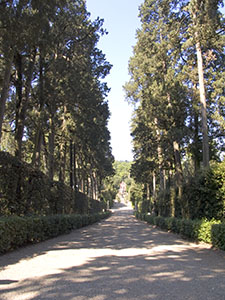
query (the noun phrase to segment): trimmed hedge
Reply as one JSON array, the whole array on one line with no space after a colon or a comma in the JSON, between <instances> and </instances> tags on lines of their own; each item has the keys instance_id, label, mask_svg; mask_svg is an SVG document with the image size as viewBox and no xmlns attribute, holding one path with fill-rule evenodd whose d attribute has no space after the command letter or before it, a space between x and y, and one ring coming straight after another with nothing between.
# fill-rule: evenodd
<instances>
[{"instance_id":1,"label":"trimmed hedge","mask_svg":"<svg viewBox=\"0 0 225 300\"><path fill-rule=\"evenodd\" d=\"M63 234L68 233L72 230L80 228L94 223L109 216L111 212L107 212L101 213L97 213L89 215L61 215L45 216L23 217L16 216L14 217L6 217L0 218L0 253L2 253L18 248L18 247L43 241L57 236Z\"/></svg>"},{"instance_id":2,"label":"trimmed hedge","mask_svg":"<svg viewBox=\"0 0 225 300\"><path fill-rule=\"evenodd\" d=\"M45 215L78 214L89 214L102 212L106 207L106 202L95 200L80 192L76 192L64 183L56 181L50 181L47 175L28 164L19 160L8 153L0 151L0 216L11 216L15 215L20 216Z\"/></svg>"},{"instance_id":3,"label":"trimmed hedge","mask_svg":"<svg viewBox=\"0 0 225 300\"><path fill-rule=\"evenodd\" d=\"M206 218L209 220L213 219L221 220L221 221L225 220L225 160L219 163L211 162L211 167L208 169L199 170L199 172L195 176L188 179L183 186L182 201L182 209L184 213L183 217L189 219L199 219Z\"/></svg>"},{"instance_id":4,"label":"trimmed hedge","mask_svg":"<svg viewBox=\"0 0 225 300\"><path fill-rule=\"evenodd\" d=\"M213 225L212 226L212 243L214 246L219 248L225 251L225 224L215 224Z\"/></svg>"},{"instance_id":5,"label":"trimmed hedge","mask_svg":"<svg viewBox=\"0 0 225 300\"><path fill-rule=\"evenodd\" d=\"M159 216L154 216L137 212L136 211L135 215L138 219L143 220L152 225L155 225L163 229L168 230L174 232L183 236L197 241L201 241L212 244L214 246L223 250L225 250L225 224L215 220L207 221L206 219L200 220L193 220L173 218L173 217L166 218Z\"/></svg>"}]
</instances>

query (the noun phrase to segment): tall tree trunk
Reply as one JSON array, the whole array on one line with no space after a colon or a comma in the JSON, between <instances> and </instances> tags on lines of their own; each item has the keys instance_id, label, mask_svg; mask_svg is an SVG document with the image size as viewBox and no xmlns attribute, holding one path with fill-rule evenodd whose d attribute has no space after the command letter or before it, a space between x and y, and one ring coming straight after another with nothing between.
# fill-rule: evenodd
<instances>
[{"instance_id":1,"label":"tall tree trunk","mask_svg":"<svg viewBox=\"0 0 225 300\"><path fill-rule=\"evenodd\" d=\"M163 168L162 164L163 166L163 162L162 149L160 143L160 132L158 128L158 122L157 118L155 118L155 122L154 120L156 127L157 139L157 143L158 145L157 150L159 165L160 182L160 191L163 191L165 187L164 184L165 180L164 182L164 175Z\"/></svg>"},{"instance_id":2,"label":"tall tree trunk","mask_svg":"<svg viewBox=\"0 0 225 300\"><path fill-rule=\"evenodd\" d=\"M183 178L183 174L181 160L180 149L179 144L177 141L173 141L174 156L175 168L176 172L175 176L176 180L176 184L178 191L178 200L180 201L181 209L182 216L184 216L184 208L182 204L182 192Z\"/></svg>"},{"instance_id":3,"label":"tall tree trunk","mask_svg":"<svg viewBox=\"0 0 225 300\"><path fill-rule=\"evenodd\" d=\"M48 170L49 158L49 153L48 146L46 142L45 136L43 133L43 139L42 137L43 145L43 150L44 148L43 155L43 166L45 170Z\"/></svg>"},{"instance_id":4,"label":"tall tree trunk","mask_svg":"<svg viewBox=\"0 0 225 300\"><path fill-rule=\"evenodd\" d=\"M16 122L16 128L18 127L19 111L22 102L23 82L23 73L22 56L21 54L17 52L14 58L16 70L16 81L15 85L16 89L16 109L15 113L16 117L15 124ZM20 171L19 177L17 182L17 186L16 195L17 201L22 202L22 192L21 188L22 180L22 175ZM17 156L17 147L15 153ZM22 213L21 210L20 213Z\"/></svg>"},{"instance_id":5,"label":"tall tree trunk","mask_svg":"<svg viewBox=\"0 0 225 300\"><path fill-rule=\"evenodd\" d=\"M194 167L195 175L200 168L200 158L199 160L200 155L198 146L199 144L199 125L198 114L196 111L194 114Z\"/></svg>"},{"instance_id":6,"label":"tall tree trunk","mask_svg":"<svg viewBox=\"0 0 225 300\"><path fill-rule=\"evenodd\" d=\"M12 67L14 54L13 51L10 51L7 59L6 60L6 64L4 73L3 86L1 91L0 104L0 141L1 143L2 130L3 120L4 118L6 101L8 97L9 87L10 83L10 79Z\"/></svg>"},{"instance_id":7,"label":"tall tree trunk","mask_svg":"<svg viewBox=\"0 0 225 300\"><path fill-rule=\"evenodd\" d=\"M74 156L73 155L73 143L71 139L70 141L70 186L73 190L74 188L74 174L73 165L74 167L73 160Z\"/></svg>"},{"instance_id":8,"label":"tall tree trunk","mask_svg":"<svg viewBox=\"0 0 225 300\"><path fill-rule=\"evenodd\" d=\"M40 163L41 163L40 159L41 155L42 137L43 131L42 133L42 128L41 121L39 120L38 125L36 132L34 144L34 148L32 160L32 165L38 168L40 168ZM40 115L39 113L39 118L40 120Z\"/></svg>"},{"instance_id":9,"label":"tall tree trunk","mask_svg":"<svg viewBox=\"0 0 225 300\"><path fill-rule=\"evenodd\" d=\"M201 162L200 154L200 150L199 146L200 142L199 137L199 111L198 106L199 98L199 94L197 91L197 84L196 82L193 86L193 101L192 99L193 105L192 103L193 109L193 119L194 117L193 124L193 134L193 157L194 169L195 175L200 168L200 160Z\"/></svg>"},{"instance_id":10,"label":"tall tree trunk","mask_svg":"<svg viewBox=\"0 0 225 300\"><path fill-rule=\"evenodd\" d=\"M94 193L93 192L94 195L94 199L97 200L98 200L98 186L96 172L93 172L93 183L94 187L93 185Z\"/></svg>"},{"instance_id":11,"label":"tall tree trunk","mask_svg":"<svg viewBox=\"0 0 225 300\"><path fill-rule=\"evenodd\" d=\"M23 91L23 67L22 56L20 53L16 53L15 57L16 75L16 85L15 83L16 89L16 120L15 118L16 130L15 134L16 148L15 155L19 158L21 158L18 152L17 137L18 139L18 132L17 132L19 120L20 111L22 103Z\"/></svg>"},{"instance_id":12,"label":"tall tree trunk","mask_svg":"<svg viewBox=\"0 0 225 300\"><path fill-rule=\"evenodd\" d=\"M151 209L153 214L157 213L156 212L156 205L155 205L157 193L156 195L156 175L154 170L152 173L152 191L153 201Z\"/></svg>"},{"instance_id":13,"label":"tall tree trunk","mask_svg":"<svg viewBox=\"0 0 225 300\"><path fill-rule=\"evenodd\" d=\"M42 55L40 50L39 74L39 105L38 122L35 139L34 149L33 154L32 161L32 165L38 167L39 169L40 165L41 147L41 139L43 128L42 130L43 124L43 118L44 98L44 91L43 72L43 68L44 70L43 64L43 60Z\"/></svg>"},{"instance_id":14,"label":"tall tree trunk","mask_svg":"<svg viewBox=\"0 0 225 300\"><path fill-rule=\"evenodd\" d=\"M179 186L181 186L183 182L183 174L181 160L180 150L179 143L177 141L173 141L174 158L176 172L177 184Z\"/></svg>"},{"instance_id":15,"label":"tall tree trunk","mask_svg":"<svg viewBox=\"0 0 225 300\"><path fill-rule=\"evenodd\" d=\"M21 93L22 100L21 98L20 104L17 109L17 117L15 133L16 148L15 155L20 159L21 159L22 153L22 141L24 130L26 115L26 113L29 101L30 93L32 85L32 79L34 66L35 62L36 52L36 48L35 48L31 55L27 72L27 76L25 84L25 93L24 97Z\"/></svg>"},{"instance_id":16,"label":"tall tree trunk","mask_svg":"<svg viewBox=\"0 0 225 300\"><path fill-rule=\"evenodd\" d=\"M66 116L67 109L66 105L64 105L63 110L63 118L61 130L62 140L60 144L59 154L60 158L59 157L60 164L59 169L59 181L64 182L65 180L65 176L66 158L67 148L67 144L68 143L64 142L65 138L66 124L66 120L65 116Z\"/></svg>"},{"instance_id":17,"label":"tall tree trunk","mask_svg":"<svg viewBox=\"0 0 225 300\"><path fill-rule=\"evenodd\" d=\"M63 143L60 144L59 163L59 181L64 183L65 179L66 163L67 148L67 144L66 141L63 145Z\"/></svg>"},{"instance_id":18,"label":"tall tree trunk","mask_svg":"<svg viewBox=\"0 0 225 300\"><path fill-rule=\"evenodd\" d=\"M199 83L200 101L201 105L202 125L203 143L202 148L203 146L203 166L205 167L209 167L209 143L208 134L207 115L206 95L205 91L204 74L203 61L202 56L201 45L199 41L197 41L196 46L197 57L198 73L199 79Z\"/></svg>"},{"instance_id":19,"label":"tall tree trunk","mask_svg":"<svg viewBox=\"0 0 225 300\"><path fill-rule=\"evenodd\" d=\"M173 166L171 165L169 170L168 179L168 183L170 190L170 204L171 210L170 208L170 213L172 217L175 217L175 200L176 194L174 185L171 183L173 175L173 170L172 172Z\"/></svg>"},{"instance_id":20,"label":"tall tree trunk","mask_svg":"<svg viewBox=\"0 0 225 300\"><path fill-rule=\"evenodd\" d=\"M77 190L77 186L78 188L77 181L77 169L76 154L76 146L74 142L73 149L73 163L74 179L74 188L76 192Z\"/></svg>"},{"instance_id":21,"label":"tall tree trunk","mask_svg":"<svg viewBox=\"0 0 225 300\"><path fill-rule=\"evenodd\" d=\"M49 142L48 159L48 168L49 180L52 181L53 181L54 177L54 160L55 142L55 125L53 119L55 117L50 117L49 120L49 128L50 126L49 135Z\"/></svg>"},{"instance_id":22,"label":"tall tree trunk","mask_svg":"<svg viewBox=\"0 0 225 300\"><path fill-rule=\"evenodd\" d=\"M32 159L32 164L33 166L38 168L39 169L41 165L41 150L43 138L42 139L43 131L42 133L42 128L38 128L36 134L35 142L35 146Z\"/></svg>"},{"instance_id":23,"label":"tall tree trunk","mask_svg":"<svg viewBox=\"0 0 225 300\"><path fill-rule=\"evenodd\" d=\"M153 187L152 185L153 193L153 198L157 197L156 196L156 178L155 171L153 171L152 175L152 179Z\"/></svg>"}]
</instances>

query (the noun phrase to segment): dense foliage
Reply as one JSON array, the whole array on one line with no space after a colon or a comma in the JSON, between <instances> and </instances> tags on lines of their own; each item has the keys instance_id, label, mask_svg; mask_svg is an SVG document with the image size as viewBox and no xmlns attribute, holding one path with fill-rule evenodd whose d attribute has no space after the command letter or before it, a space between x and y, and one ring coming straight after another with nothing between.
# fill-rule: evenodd
<instances>
[{"instance_id":1,"label":"dense foliage","mask_svg":"<svg viewBox=\"0 0 225 300\"><path fill-rule=\"evenodd\" d=\"M69 185L72 189L83 192L90 197L97 199L101 191L102 180L113 172L112 164L113 159L109 142L110 137L107 125L109 114L108 104L106 98L109 91L104 79L111 69L111 65L106 61L105 56L97 47L98 40L105 32L102 19L91 20L84 0L56 0L52 1L40 0L17 0L9 1L0 2L0 126L1 150L8 152L24 162L30 163L37 173L32 178L38 184L39 171L45 172L51 182L56 181ZM24 196L16 193L32 193L33 198L38 197L36 188L33 192L22 187L20 179L26 174L19 173L15 169L15 179L10 174L10 184L13 185L12 198ZM45 193L43 186L43 190L38 193Z\"/></svg>"},{"instance_id":2,"label":"dense foliage","mask_svg":"<svg viewBox=\"0 0 225 300\"><path fill-rule=\"evenodd\" d=\"M194 0L145 0L140 9L141 28L137 32L137 42L134 48L134 53L129 62L130 81L124 86L128 101L134 104L134 116L132 120L132 129L134 157L134 163L131 169L131 175L139 185L139 192L142 196L139 208L163 216L173 216L189 218L203 217L220 219L224 217L225 200L224 193L224 166L221 162L224 155L225 86L224 82L225 68L225 20L219 9L224 4L219 0L198 1Z\"/></svg>"},{"instance_id":3,"label":"dense foliage","mask_svg":"<svg viewBox=\"0 0 225 300\"><path fill-rule=\"evenodd\" d=\"M42 215L65 214L72 214L76 213L83 214L99 212L106 208L106 204L102 201L95 200L80 192L72 189L72 188L61 182L55 181L50 181L47 175L25 163L5 152L0 152L0 194L1 198L0 205L0 216L5 216L16 215L20 216L29 215Z\"/></svg>"},{"instance_id":4,"label":"dense foliage","mask_svg":"<svg viewBox=\"0 0 225 300\"><path fill-rule=\"evenodd\" d=\"M59 235L68 233L72 230L80 228L94 223L99 221L104 218L108 217L110 215L109 211L104 213L101 213L89 215L56 215L52 216L20 217L0 218L0 253L2 253L18 248L18 247L43 241L47 239L55 237Z\"/></svg>"}]
</instances>

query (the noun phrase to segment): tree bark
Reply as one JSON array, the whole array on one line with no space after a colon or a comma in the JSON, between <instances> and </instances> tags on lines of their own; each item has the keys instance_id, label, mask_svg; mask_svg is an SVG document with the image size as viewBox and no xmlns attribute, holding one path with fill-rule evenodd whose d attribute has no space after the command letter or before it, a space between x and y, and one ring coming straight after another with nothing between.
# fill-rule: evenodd
<instances>
[{"instance_id":1,"label":"tree bark","mask_svg":"<svg viewBox=\"0 0 225 300\"><path fill-rule=\"evenodd\" d=\"M59 162L60 160L59 167L59 181L64 183L65 179L66 163L67 148L67 144L65 141L64 145L62 142L60 145Z\"/></svg>"},{"instance_id":2,"label":"tree bark","mask_svg":"<svg viewBox=\"0 0 225 300\"><path fill-rule=\"evenodd\" d=\"M152 178L153 182L152 180L153 186L152 185L153 192L153 198L157 197L156 196L156 178L155 171L153 171Z\"/></svg>"},{"instance_id":3,"label":"tree bark","mask_svg":"<svg viewBox=\"0 0 225 300\"><path fill-rule=\"evenodd\" d=\"M11 51L6 62L5 70L4 75L3 86L1 91L0 104L0 141L1 143L2 130L3 120L4 118L6 101L8 97L9 88L10 82L11 71L13 62L13 57L14 55L13 51Z\"/></svg>"},{"instance_id":4,"label":"tree bark","mask_svg":"<svg viewBox=\"0 0 225 300\"><path fill-rule=\"evenodd\" d=\"M49 132L49 142L48 159L48 166L49 180L52 181L53 181L54 177L54 159L55 141L55 127L53 119L53 117L52 116L49 120L50 131Z\"/></svg>"},{"instance_id":5,"label":"tree bark","mask_svg":"<svg viewBox=\"0 0 225 300\"><path fill-rule=\"evenodd\" d=\"M34 149L33 154L32 161L32 165L38 167L39 169L40 165L41 147L42 128L43 126L43 117L44 97L44 91L43 72L43 59L40 51L39 73L39 105L38 122L36 134L35 139Z\"/></svg>"},{"instance_id":6,"label":"tree bark","mask_svg":"<svg viewBox=\"0 0 225 300\"><path fill-rule=\"evenodd\" d=\"M184 216L184 213L181 201L182 201L182 193L183 177L183 173L182 169L181 158L179 144L177 141L173 141L174 157L175 166L176 174L175 176L176 180L176 184L178 191L178 200L180 201L182 213L182 216Z\"/></svg>"},{"instance_id":7,"label":"tree bark","mask_svg":"<svg viewBox=\"0 0 225 300\"><path fill-rule=\"evenodd\" d=\"M42 140L42 135L43 133L41 128L38 128L36 134L35 142L35 146L32 160L32 165L38 168L39 170L41 163L41 156L40 158L41 154Z\"/></svg>"},{"instance_id":8,"label":"tree bark","mask_svg":"<svg viewBox=\"0 0 225 300\"><path fill-rule=\"evenodd\" d=\"M74 186L76 192L78 188L77 172L77 168L76 153L76 146L74 142L73 149L73 163L74 179Z\"/></svg>"},{"instance_id":9,"label":"tree bark","mask_svg":"<svg viewBox=\"0 0 225 300\"><path fill-rule=\"evenodd\" d=\"M73 160L74 156L73 155L73 144L71 139L70 141L70 186L73 190L74 188L74 174L73 165L74 167Z\"/></svg>"},{"instance_id":10,"label":"tree bark","mask_svg":"<svg viewBox=\"0 0 225 300\"><path fill-rule=\"evenodd\" d=\"M208 166L209 168L209 144L208 133L207 116L207 112L206 95L205 91L204 74L203 61L202 56L201 45L199 41L196 42L197 61L198 69L199 83L200 101L201 105L202 125L203 145L202 144L203 154L203 166L207 168Z\"/></svg>"},{"instance_id":11,"label":"tree bark","mask_svg":"<svg viewBox=\"0 0 225 300\"><path fill-rule=\"evenodd\" d=\"M177 141L173 141L174 157L176 173L177 175L178 181L177 181L179 185L182 184L183 178L183 174L181 162L180 149L179 145Z\"/></svg>"},{"instance_id":12,"label":"tree bark","mask_svg":"<svg viewBox=\"0 0 225 300\"><path fill-rule=\"evenodd\" d=\"M164 182L164 175L162 163L163 163L162 150L160 143L160 132L158 128L158 122L157 118L155 118L155 122L154 120L156 126L156 130L158 143L157 143L158 145L157 150L159 165L160 182L160 191L163 191L165 187L164 184L165 180Z\"/></svg>"},{"instance_id":13,"label":"tree bark","mask_svg":"<svg viewBox=\"0 0 225 300\"><path fill-rule=\"evenodd\" d=\"M24 130L26 115L26 113L29 101L30 93L32 85L32 78L35 61L36 53L36 47L32 54L30 59L28 68L27 72L27 76L25 86L25 94L23 98L22 89L21 92L21 100L22 101L18 102L17 113L16 125L15 134L16 148L15 155L20 159L21 159L22 153L22 142Z\"/></svg>"},{"instance_id":14,"label":"tree bark","mask_svg":"<svg viewBox=\"0 0 225 300\"><path fill-rule=\"evenodd\" d=\"M200 168L200 161L199 156L200 158L198 145L199 143L199 125L198 114L196 111L194 114L194 167L195 175Z\"/></svg>"}]
</instances>

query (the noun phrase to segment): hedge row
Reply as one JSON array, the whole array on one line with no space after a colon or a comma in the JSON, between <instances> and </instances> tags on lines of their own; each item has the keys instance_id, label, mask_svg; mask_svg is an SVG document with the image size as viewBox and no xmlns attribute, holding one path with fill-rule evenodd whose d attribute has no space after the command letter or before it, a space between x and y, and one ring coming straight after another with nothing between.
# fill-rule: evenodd
<instances>
[{"instance_id":1,"label":"hedge row","mask_svg":"<svg viewBox=\"0 0 225 300\"><path fill-rule=\"evenodd\" d=\"M225 250L225 223L221 223L220 221L213 220L209 221L205 220L194 220L180 219L172 217L165 218L160 216L154 216L146 214L136 212L135 214L137 218L143 220L152 225L155 225L163 229L172 231L183 236L197 241L201 241L212 244L214 246L223 250Z\"/></svg>"},{"instance_id":2,"label":"hedge row","mask_svg":"<svg viewBox=\"0 0 225 300\"><path fill-rule=\"evenodd\" d=\"M24 217L14 216L16 217L6 217L0 218L0 253L6 252L28 244L35 243L51 238L55 237L61 234L69 233L71 230L80 228L99 221L100 220L109 216L110 212L106 212L102 213L97 213L89 215L60 215L46 216Z\"/></svg>"},{"instance_id":3,"label":"hedge row","mask_svg":"<svg viewBox=\"0 0 225 300\"><path fill-rule=\"evenodd\" d=\"M6 216L17 215L21 216L36 215L74 214L87 214L98 213L106 208L106 203L89 198L84 194L73 190L70 186L58 181L50 181L47 175L28 164L19 160L8 153L0 151L0 216Z\"/></svg>"}]
</instances>

